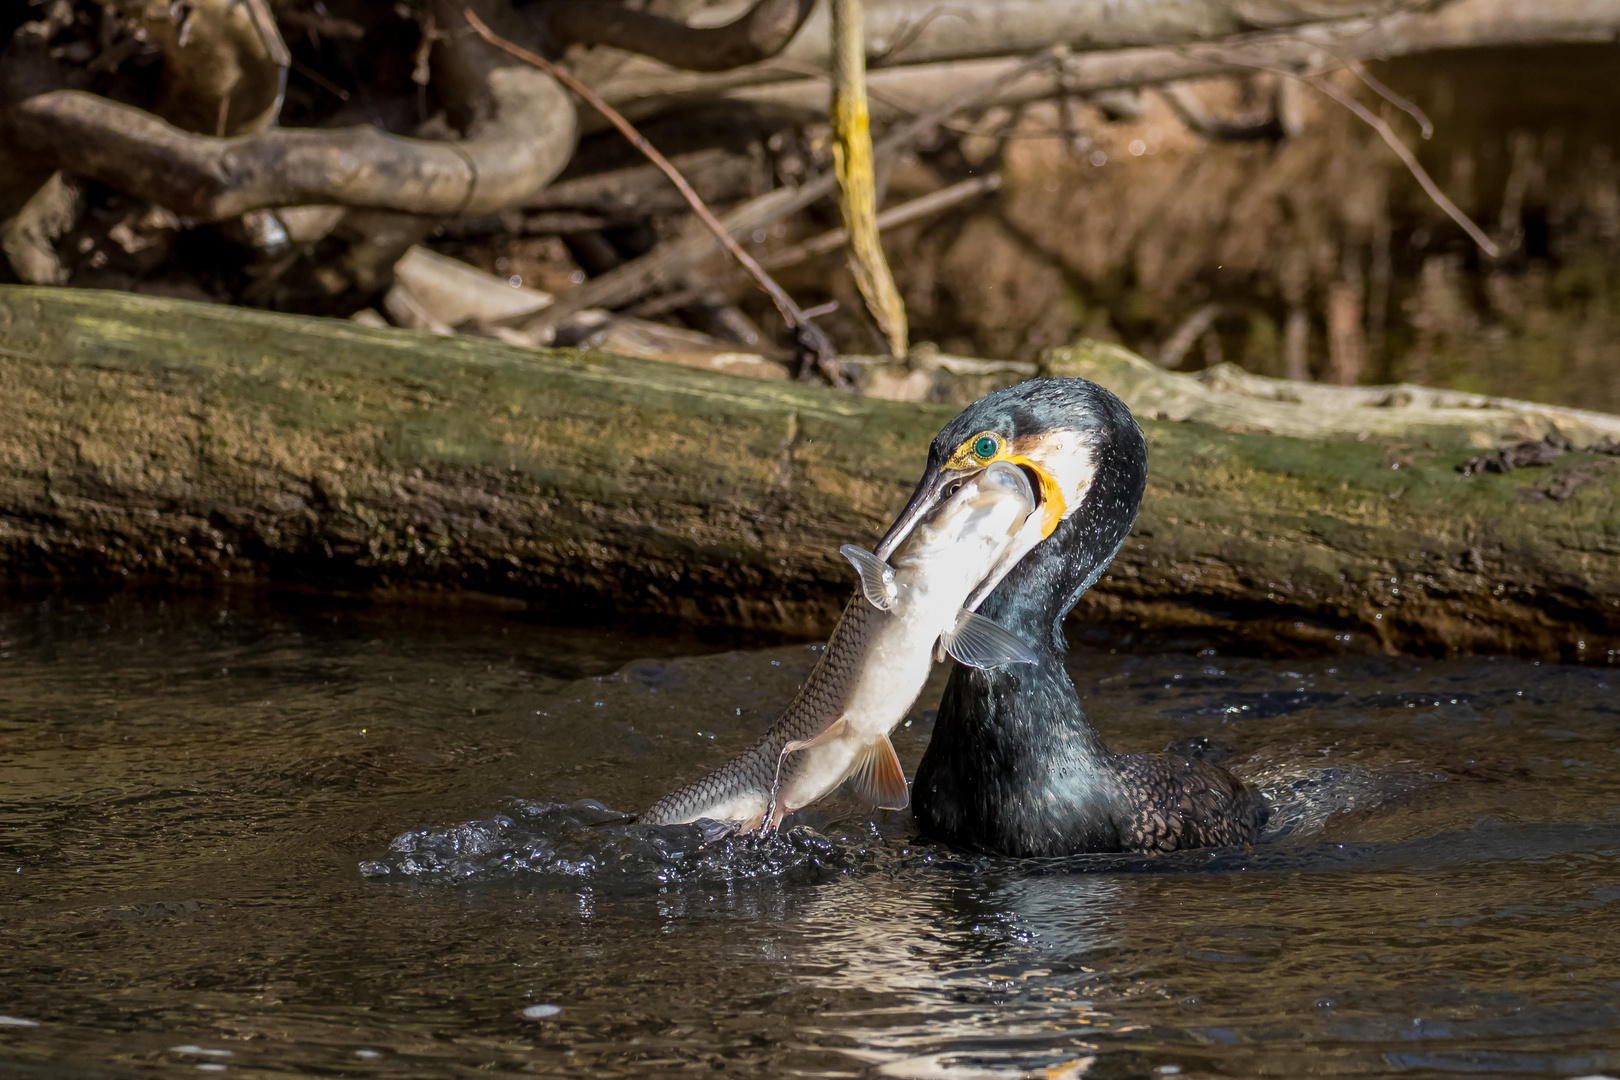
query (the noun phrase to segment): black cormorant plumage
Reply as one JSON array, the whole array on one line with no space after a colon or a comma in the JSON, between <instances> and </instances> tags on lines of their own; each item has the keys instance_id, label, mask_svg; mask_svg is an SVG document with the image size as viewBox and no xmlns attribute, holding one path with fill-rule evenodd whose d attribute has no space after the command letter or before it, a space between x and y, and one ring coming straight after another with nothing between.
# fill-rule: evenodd
<instances>
[{"instance_id":1,"label":"black cormorant plumage","mask_svg":"<svg viewBox=\"0 0 1620 1080\"><path fill-rule=\"evenodd\" d=\"M1018 856L1127 851L1155 852L1253 842L1267 815L1264 800L1251 788L1218 766L1172 753L1129 755L1111 751L1088 721L1064 665L1063 619L1114 558L1134 523L1145 485L1147 449L1142 433L1125 405L1110 392L1083 379L1039 379L991 393L943 428L930 447L927 470L910 503L877 549L884 557L956 481L1000 458L1029 470L1043 499L1021 549L1012 553L977 610L1028 642L1041 661L983 670L957 665L948 679L934 731L912 786L914 812L923 834L961 848Z\"/></svg>"}]
</instances>

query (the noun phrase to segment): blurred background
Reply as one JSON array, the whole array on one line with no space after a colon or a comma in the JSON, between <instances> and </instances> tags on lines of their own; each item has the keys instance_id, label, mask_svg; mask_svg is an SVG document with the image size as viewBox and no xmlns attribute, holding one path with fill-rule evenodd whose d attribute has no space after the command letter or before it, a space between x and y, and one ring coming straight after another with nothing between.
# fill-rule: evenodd
<instances>
[{"instance_id":1,"label":"blurred background","mask_svg":"<svg viewBox=\"0 0 1620 1080\"><path fill-rule=\"evenodd\" d=\"M1512 0L1144 3L869 1L866 48L881 211L913 217L885 227L882 238L917 341L944 354L1020 364L1081 336L1119 342L1165 368L1192 371L1228 361L1256 374L1343 384L1419 383L1620 412L1620 4ZM769 298L716 251L640 288L534 327L523 316L701 231L672 184L588 106L536 136L564 144L547 177L498 206L405 214L357 200L230 211L167 197L156 172L104 137L128 119L28 110L61 89L87 91L189 132L208 169L229 174L220 147L287 129L337 130L364 123L418 142L479 139L480 93L457 89L455 5L296 1L236 5L36 0L9 8L4 83L10 127L0 167L6 280L155 293L541 344L588 344L777 377L793 370L791 336ZM823 177L832 167L826 10L813 3L658 1L621 7L540 0L488 6L506 34L557 60L628 115L722 216ZM829 195L738 233L803 308L838 305L818 320L844 355L887 352L847 267L837 204ZM1069 43L1048 65L995 89L884 157L883 133L978 81L988 83L1057 42ZM735 38L752 17L750 46L725 58L618 18L624 12ZM1491 245L1482 244L1433 197L1369 119L1383 124ZM861 388L892 398L939 396L900 365L887 380L862 376ZM488 274L459 301L439 296L459 268L417 255L443 255Z\"/></svg>"}]
</instances>

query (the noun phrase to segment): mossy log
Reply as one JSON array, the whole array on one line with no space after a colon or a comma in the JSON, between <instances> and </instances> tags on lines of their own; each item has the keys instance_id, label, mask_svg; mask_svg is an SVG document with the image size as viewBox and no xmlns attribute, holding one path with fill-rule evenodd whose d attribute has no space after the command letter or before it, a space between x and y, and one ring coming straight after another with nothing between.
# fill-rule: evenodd
<instances>
[{"instance_id":1,"label":"mossy log","mask_svg":"<svg viewBox=\"0 0 1620 1080\"><path fill-rule=\"evenodd\" d=\"M125 294L14 287L0 292L0 580L267 580L341 591L471 590L528 602L810 634L825 633L852 584L836 546L874 540L911 490L930 438L954 407L898 403L591 352L543 351ZM1570 455L1550 468L1463 477L1455 467L1473 452L1466 431L1425 429L1420 438L1309 439L1142 417L1151 448L1149 487L1137 530L1075 616L1156 629L1217 631L1265 646L1500 651L1601 660L1620 645L1620 471L1609 457Z\"/></svg>"}]
</instances>

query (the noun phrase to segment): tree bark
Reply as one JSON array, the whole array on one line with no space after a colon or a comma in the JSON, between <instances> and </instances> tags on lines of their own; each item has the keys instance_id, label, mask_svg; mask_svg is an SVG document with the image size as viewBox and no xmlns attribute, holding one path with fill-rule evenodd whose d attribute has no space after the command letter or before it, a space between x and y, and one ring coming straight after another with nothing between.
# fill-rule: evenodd
<instances>
[{"instance_id":1,"label":"tree bark","mask_svg":"<svg viewBox=\"0 0 1620 1080\"><path fill-rule=\"evenodd\" d=\"M1201 37L1193 24L1176 29L1146 21L1135 28L1138 37L1118 36L1118 42L1140 45L1076 52L1062 63L1031 73L984 98L983 105L1014 105L1035 100L1230 74L1261 68L1300 70L1337 66L1349 60L1408 55L1441 49L1614 41L1617 17L1613 4L1591 0L1455 0L1431 10L1432 4L1413 10L1405 5L1347 18L1321 18L1284 30ZM830 88L825 76L805 77L806 65L791 63L797 41L780 61L716 75L675 73L629 63L597 87L607 101L635 117L715 96L819 115L827 109ZM874 116L892 117L923 107L967 85L1003 77L1020 59L1003 55L987 57L970 34L954 49L931 51L926 61L873 69L867 78ZM1042 43L1084 37L1089 23L1065 24L1055 16ZM1122 10L1199 9L1203 5L1125 4ZM1074 15L1089 4L1053 4L1050 13ZM813 18L800 36L802 40L817 30ZM1346 9L1384 6L1347 4ZM943 16L930 25L950 22Z\"/></svg>"},{"instance_id":2,"label":"tree bark","mask_svg":"<svg viewBox=\"0 0 1620 1080\"><path fill-rule=\"evenodd\" d=\"M759 62L777 55L793 38L811 12L814 0L758 0L750 9L726 25L701 28L626 7L589 0L554 0L536 8L534 16L558 44L609 46L627 50L681 69L710 72L722 71Z\"/></svg>"},{"instance_id":3,"label":"tree bark","mask_svg":"<svg viewBox=\"0 0 1620 1080\"><path fill-rule=\"evenodd\" d=\"M1213 41L1248 33L1281 30L1306 24L1429 7L1429 0L1340 0L1331 4L1269 0L1259 3L1224 0L1190 3L1185 0L969 0L944 5L935 0L866 0L865 9L867 52L873 67L893 68L1034 52L1061 41L1077 51L1115 50L1143 46L1176 46ZM733 71L718 79L672 76L667 66L643 57L628 57L599 88L613 101L639 87L660 86L665 88L734 87L779 81L810 70L825 72L831 69L829 8L822 4L780 53L780 63ZM542 19L552 4L529 9ZM672 61L670 66L695 70L691 65Z\"/></svg>"},{"instance_id":4,"label":"tree bark","mask_svg":"<svg viewBox=\"0 0 1620 1080\"><path fill-rule=\"evenodd\" d=\"M811 634L825 634L853 584L836 546L873 540L907 497L932 436L954 410L861 398L807 385L737 378L591 352L548 352L126 294L8 286L0 294L0 580L268 581L350 591L471 590L545 604ZM1463 424L1415 426L1416 437L1304 439L1160 420L1139 411L1152 450L1148 491L1136 531L1076 615L1157 630L1215 632L1266 647L1491 650L1599 661L1620 643L1620 469L1591 471L1613 459L1578 454L1585 483L1553 485L1561 467L1463 477L1456 470L1480 430ZM1047 363L1061 374L1086 358L1060 350Z\"/></svg>"}]
</instances>

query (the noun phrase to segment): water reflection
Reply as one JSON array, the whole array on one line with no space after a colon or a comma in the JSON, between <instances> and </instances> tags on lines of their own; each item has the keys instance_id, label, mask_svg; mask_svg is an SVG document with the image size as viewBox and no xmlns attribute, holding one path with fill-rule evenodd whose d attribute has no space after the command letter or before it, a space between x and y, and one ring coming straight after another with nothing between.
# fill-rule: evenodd
<instances>
[{"instance_id":1,"label":"water reflection","mask_svg":"<svg viewBox=\"0 0 1620 1080\"><path fill-rule=\"evenodd\" d=\"M0 1014L35 1026L0 1021L0 1066L21 1075L132 1074L221 1065L231 1074L644 1076L682 1073L937 1076L1221 1074L1386 1075L1391 1072L1553 1075L1620 1071L1620 795L1620 743L1605 671L1487 661L1261 661L1084 653L1075 677L1109 739L1127 751L1204 738L1279 801L1272 836L1255 850L1017 862L962 856L918 842L905 818L833 801L775 842L637 829L606 807L634 809L744 743L785 702L816 656L804 646L716 653L704 645L555 630L494 616L128 603L85 608L15 607L0 614L0 871ZM926 700L896 741L909 769L920 755L930 723Z\"/></svg>"},{"instance_id":2,"label":"water reflection","mask_svg":"<svg viewBox=\"0 0 1620 1080\"><path fill-rule=\"evenodd\" d=\"M824 1042L848 1041L844 1053L885 1076L916 1077L1020 1075L1097 1049L1089 1039L1112 1019L1078 994L1064 968L1119 941L1120 883L1097 876L1037 881L1011 881L918 890L916 880L865 879L807 906L802 915L813 928L802 944L823 962L798 969L822 988L864 997L860 1007L831 1012L801 1030L804 1036Z\"/></svg>"}]
</instances>

